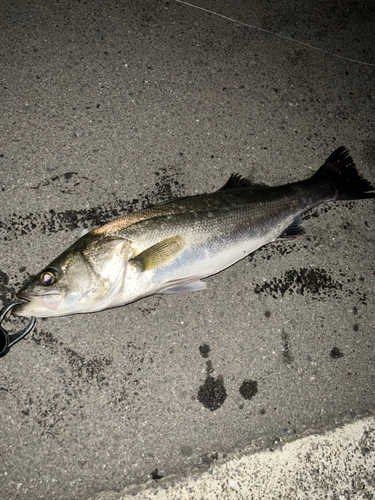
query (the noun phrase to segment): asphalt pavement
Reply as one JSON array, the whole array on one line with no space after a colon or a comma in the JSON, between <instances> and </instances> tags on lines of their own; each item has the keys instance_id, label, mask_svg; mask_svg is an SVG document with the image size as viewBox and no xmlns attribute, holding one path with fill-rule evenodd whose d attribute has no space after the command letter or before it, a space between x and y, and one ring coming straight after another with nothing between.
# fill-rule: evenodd
<instances>
[{"instance_id":1,"label":"asphalt pavement","mask_svg":"<svg viewBox=\"0 0 375 500\"><path fill-rule=\"evenodd\" d=\"M258 183L276 185L308 178L338 146L346 145L362 175L375 184L375 48L374 39L375 9L372 2L294 1L196 1L203 11L177 1L3 1L0 8L0 239L0 306L9 304L22 284L86 232L121 215L168 199L217 190L235 171ZM206 281L208 290L179 295L155 295L124 307L93 314L37 320L35 329L0 359L0 489L5 500L117 498L124 489L153 485L153 496L169 477L191 478L194 483L215 465L291 446L300 439L340 429L345 424L362 426L356 435L368 474L368 453L374 449L363 436L371 436L374 410L375 201L366 200L322 205L305 216L306 237L270 245ZM24 320L9 318L3 325L15 332ZM340 488L344 480L340 476L326 488ZM253 498L278 498L274 489L267 496Z\"/></svg>"}]
</instances>

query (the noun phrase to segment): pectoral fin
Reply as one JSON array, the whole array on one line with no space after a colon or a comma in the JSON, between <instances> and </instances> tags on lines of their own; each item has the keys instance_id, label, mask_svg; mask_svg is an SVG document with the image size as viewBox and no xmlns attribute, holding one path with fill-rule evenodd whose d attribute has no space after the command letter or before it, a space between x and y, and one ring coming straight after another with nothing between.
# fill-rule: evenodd
<instances>
[{"instance_id":1,"label":"pectoral fin","mask_svg":"<svg viewBox=\"0 0 375 500\"><path fill-rule=\"evenodd\" d=\"M162 265L168 262L185 248L185 240L184 236L180 234L161 241L143 251L129 261L139 267L142 272L147 271Z\"/></svg>"}]
</instances>

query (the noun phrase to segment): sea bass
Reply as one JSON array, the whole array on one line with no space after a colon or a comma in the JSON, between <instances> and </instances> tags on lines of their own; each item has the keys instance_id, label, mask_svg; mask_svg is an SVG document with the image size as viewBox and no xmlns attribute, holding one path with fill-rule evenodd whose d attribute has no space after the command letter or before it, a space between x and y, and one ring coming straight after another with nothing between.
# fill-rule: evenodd
<instances>
[{"instance_id":1,"label":"sea bass","mask_svg":"<svg viewBox=\"0 0 375 500\"><path fill-rule=\"evenodd\" d=\"M274 241L294 239L304 234L301 215L319 204L332 201L375 198L374 187L358 174L352 159L344 147L340 147L329 157L321 168L309 179L274 187L253 184L238 174L232 175L224 186L216 192L178 199L123 216L87 233L66 250L26 284L16 296L27 301L13 309L13 315L28 317L54 317L80 313L94 312L123 305L156 293L178 293L205 289L206 283L201 280L232 265L264 245Z\"/></svg>"}]
</instances>

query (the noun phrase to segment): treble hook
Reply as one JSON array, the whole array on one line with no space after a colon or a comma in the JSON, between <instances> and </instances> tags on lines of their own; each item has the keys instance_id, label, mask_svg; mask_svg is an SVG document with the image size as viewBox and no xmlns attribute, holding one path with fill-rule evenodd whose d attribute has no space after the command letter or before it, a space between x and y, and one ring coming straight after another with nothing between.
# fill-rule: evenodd
<instances>
[{"instance_id":1,"label":"treble hook","mask_svg":"<svg viewBox=\"0 0 375 500\"><path fill-rule=\"evenodd\" d=\"M31 331L35 324L36 318L31 316L27 325L22 329L14 334L10 335L8 333L1 325L2 322L7 313L17 305L25 303L21 301L15 301L2 309L0 313L0 357L4 356L8 353L10 348L17 342L23 338Z\"/></svg>"}]
</instances>

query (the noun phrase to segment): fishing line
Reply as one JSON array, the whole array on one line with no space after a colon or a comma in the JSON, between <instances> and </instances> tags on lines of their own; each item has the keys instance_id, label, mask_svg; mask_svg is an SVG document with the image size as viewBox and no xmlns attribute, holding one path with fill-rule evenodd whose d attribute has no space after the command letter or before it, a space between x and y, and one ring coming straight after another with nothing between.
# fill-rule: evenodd
<instances>
[{"instance_id":1,"label":"fishing line","mask_svg":"<svg viewBox=\"0 0 375 500\"><path fill-rule=\"evenodd\" d=\"M174 0L177 2L203 11L233 22L274 36L302 45L311 49L316 50L340 59L354 63L375 67L375 64L357 60L342 56L301 41L295 39L287 36L283 35L261 28L257 26L246 23L215 12L210 10L187 2L182 0Z\"/></svg>"}]
</instances>

